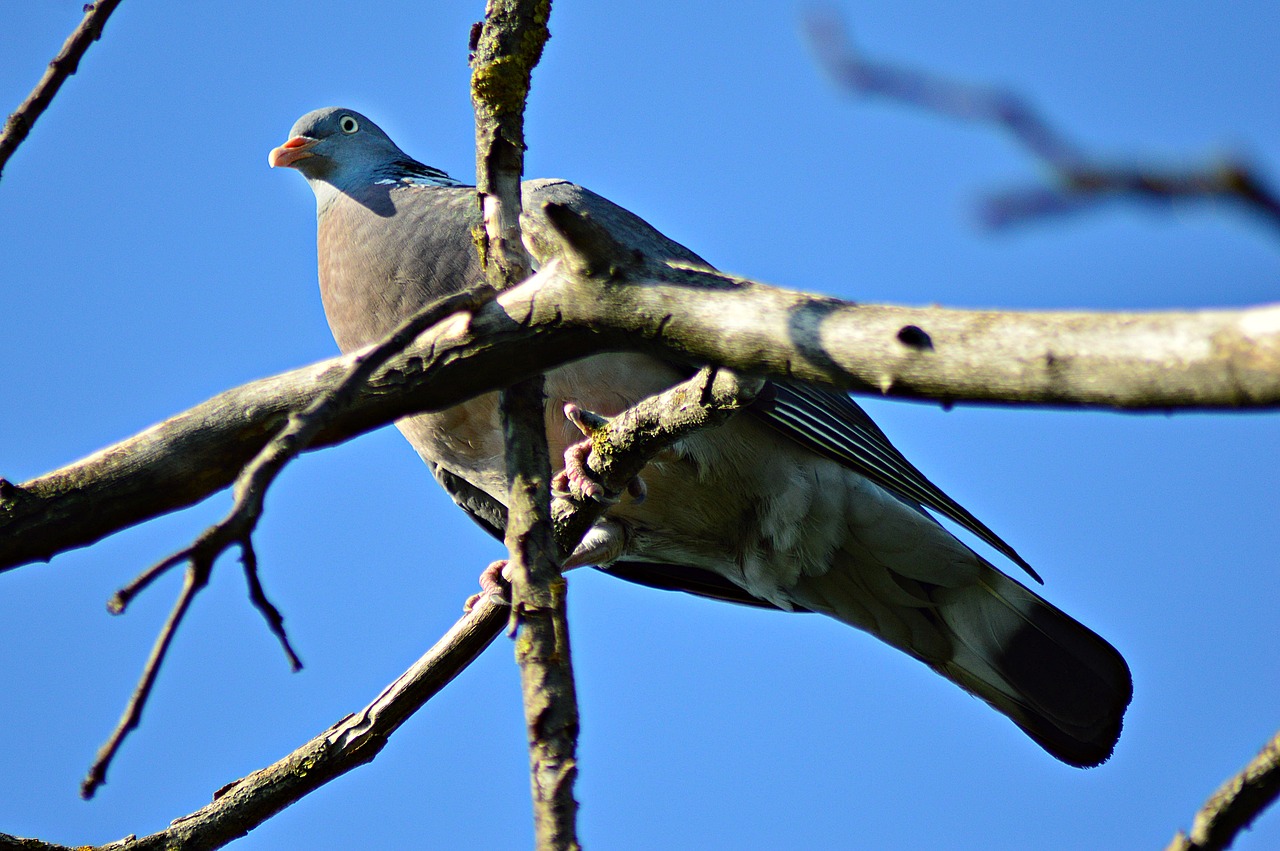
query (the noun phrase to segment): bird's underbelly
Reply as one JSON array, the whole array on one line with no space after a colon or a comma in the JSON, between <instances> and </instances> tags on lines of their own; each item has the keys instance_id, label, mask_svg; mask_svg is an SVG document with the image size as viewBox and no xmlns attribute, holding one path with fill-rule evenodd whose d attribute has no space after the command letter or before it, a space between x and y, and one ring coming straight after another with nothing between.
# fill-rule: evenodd
<instances>
[{"instance_id":1,"label":"bird's underbelly","mask_svg":"<svg viewBox=\"0 0 1280 851\"><path fill-rule=\"evenodd\" d=\"M599 355L557 368L546 374L546 412L547 434L553 470L562 469L564 451L583 436L564 416L563 407L570 402L607 417L616 415L647 396L658 394L681 379L668 365L642 355L620 353ZM443 411L414 416L400 426L422 456L439 463L503 503L507 495L503 441L496 393L488 393Z\"/></svg>"},{"instance_id":2,"label":"bird's underbelly","mask_svg":"<svg viewBox=\"0 0 1280 851\"><path fill-rule=\"evenodd\" d=\"M627 557L708 568L755 595L787 607L790 590L801 576L825 574L832 563L832 554L861 530L873 533L903 507L866 479L799 446L748 416L738 416L722 427L697 433L656 456L642 473L649 494L642 503L626 498L607 514L626 528ZM547 427L553 470L562 468L564 450L582 437L562 413L568 401L609 417L681 380L675 371L658 360L635 354L606 354L567 365L547 374ZM420 453L505 503L506 489L496 394L487 394L454 408L417 417L401 426Z\"/></svg>"}]
</instances>

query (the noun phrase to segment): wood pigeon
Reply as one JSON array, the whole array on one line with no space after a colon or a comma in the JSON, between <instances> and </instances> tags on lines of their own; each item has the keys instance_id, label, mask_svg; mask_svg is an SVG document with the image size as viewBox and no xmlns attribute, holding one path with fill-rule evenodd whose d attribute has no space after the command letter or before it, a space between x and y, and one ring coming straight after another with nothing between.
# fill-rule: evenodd
<instances>
[{"instance_id":1,"label":"wood pigeon","mask_svg":"<svg viewBox=\"0 0 1280 851\"><path fill-rule=\"evenodd\" d=\"M645 467L646 500L626 499L611 507L571 559L636 582L750 605L827 614L904 651L1002 712L1048 752L1068 764L1085 767L1100 764L1111 756L1132 691L1129 669L1120 654L1103 639L1001 572L945 530L924 507L949 517L1035 576L1013 549L915 469L849 396L802 384L771 382L747 414L680 442ZM483 281L471 234L481 217L474 189L406 155L375 123L353 110L333 107L309 112L295 123L286 142L269 153L269 165L295 168L306 178L317 200L319 280L326 316L343 352L366 347L427 303ZM493 535L502 536L506 487L496 394L490 393L450 409L403 419L397 425L456 502ZM688 367L639 354L608 352L557 368L546 375L548 441L555 459L582 437L563 413L567 404L611 416L689 376ZM524 182L523 209L533 225L552 201L592 217L622 245L659 260L706 263L626 209L562 179ZM546 261L549 246L529 245L535 261Z\"/></svg>"}]
</instances>

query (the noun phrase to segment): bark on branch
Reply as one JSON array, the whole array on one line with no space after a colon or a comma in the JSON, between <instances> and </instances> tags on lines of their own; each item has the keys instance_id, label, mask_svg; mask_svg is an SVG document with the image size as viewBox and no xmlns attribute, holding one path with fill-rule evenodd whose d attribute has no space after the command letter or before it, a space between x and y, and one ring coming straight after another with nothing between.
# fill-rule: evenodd
<instances>
[{"instance_id":1,"label":"bark on branch","mask_svg":"<svg viewBox=\"0 0 1280 851\"><path fill-rule=\"evenodd\" d=\"M1237 310L1147 313L1001 312L854 304L747 282L703 270L660 268L622 271L606 280L578 276L561 261L473 313L458 313L420 335L412 349L390 360L317 436L313 448L339 442L408 414L444 408L596 351L631 350L728 366L741 373L804 380L852 390L909 398L1160 411L1280 407L1280 304ZM18 486L0 479L0 569L49 558L150 518L190 505L225 487L293 412L341 382L354 356L349 355L237 387L94 455Z\"/></svg>"},{"instance_id":2,"label":"bark on branch","mask_svg":"<svg viewBox=\"0 0 1280 851\"><path fill-rule=\"evenodd\" d=\"M509 486L506 538L511 582L511 627L516 636L516 657L520 668L529 752L536 848L551 851L572 851L579 848L576 832L577 803L573 794L577 773L578 710L571 658L566 606L567 588L556 552L550 506L551 473L544 421L544 380L540 375L514 383L500 393L506 469ZM521 184L524 151L523 118L533 70L549 37L550 0L487 0L485 20L474 42L472 57L472 100L476 115L477 193L482 202L483 230L475 236L490 288L503 291L528 278L533 266L521 238Z\"/></svg>"},{"instance_id":3,"label":"bark on branch","mask_svg":"<svg viewBox=\"0 0 1280 851\"><path fill-rule=\"evenodd\" d=\"M216 791L211 805L174 820L168 829L151 835L95 846L95 851L148 851L178 847L189 850L221 848L319 787L374 758L394 732L484 650L508 623L508 609L490 599L484 599L363 710L348 716L280 760ZM695 429L717 427L752 401L757 385L738 381L722 370L703 370L687 381L639 404L605 424L595 438L601 456L592 455L591 466L607 490L621 490L652 456ZM606 508L601 502L556 499L552 510L557 518L556 545L569 551ZM71 851L68 847L0 834L0 849Z\"/></svg>"}]
</instances>

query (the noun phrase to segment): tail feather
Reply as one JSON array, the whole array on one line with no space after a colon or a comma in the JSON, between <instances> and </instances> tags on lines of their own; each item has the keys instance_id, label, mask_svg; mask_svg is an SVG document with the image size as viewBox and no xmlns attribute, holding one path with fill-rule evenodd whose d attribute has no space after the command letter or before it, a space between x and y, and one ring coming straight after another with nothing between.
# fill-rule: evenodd
<instances>
[{"instance_id":1,"label":"tail feather","mask_svg":"<svg viewBox=\"0 0 1280 851\"><path fill-rule=\"evenodd\" d=\"M944 587L904 577L865 556L855 567L837 561L825 575L804 577L793 592L797 602L863 629L913 655L1006 715L1045 750L1064 762L1083 767L1099 765L1112 755L1133 690L1129 670L1121 655L1102 638L982 560L965 584Z\"/></svg>"}]
</instances>

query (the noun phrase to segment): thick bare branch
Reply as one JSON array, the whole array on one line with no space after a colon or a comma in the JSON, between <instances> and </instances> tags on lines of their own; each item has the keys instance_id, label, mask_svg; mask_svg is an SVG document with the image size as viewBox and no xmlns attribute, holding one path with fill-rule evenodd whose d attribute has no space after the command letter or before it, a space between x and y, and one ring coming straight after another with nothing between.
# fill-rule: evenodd
<instances>
[{"instance_id":1,"label":"thick bare branch","mask_svg":"<svg viewBox=\"0 0 1280 851\"><path fill-rule=\"evenodd\" d=\"M1280 305L1235 310L1147 313L999 312L852 304L733 279L704 271L649 269L627 281L575 278L557 262L464 320L457 315L420 335L412 349L388 362L316 438L313 447L336 443L408 414L447 407L595 351L632 350L731 366L738 372L804 380L854 390L910 398L1161 411L1280 408ZM43 560L160 514L185 507L225 487L290 415L342 381L352 359L350 355L244 385L69 466L17 486L0 479L0 569Z\"/></svg>"},{"instance_id":2,"label":"thick bare branch","mask_svg":"<svg viewBox=\"0 0 1280 851\"><path fill-rule=\"evenodd\" d=\"M538 849L577 849L576 825L577 803L572 794L577 774L576 750L579 722L568 635L565 582L560 573L550 512L550 465L545 431L543 379L539 375L503 389L500 400L509 491L506 535L512 588L511 625L517 633L516 655L520 668L529 750L536 843ZM548 37L549 0L487 0L485 21L475 40L471 60L473 105L476 113L477 189L483 208L483 232L475 236L489 285L498 291L512 287L530 276L533 266L521 238L521 183L524 150L523 117L532 74Z\"/></svg>"},{"instance_id":3,"label":"thick bare branch","mask_svg":"<svg viewBox=\"0 0 1280 851\"><path fill-rule=\"evenodd\" d=\"M68 38L60 51L50 63L41 79L29 95L8 118L0 135L0 173L14 152L27 136L38 119L48 107L67 78L76 72L80 61L92 43L100 37L107 20L121 0L99 0L85 5L82 21Z\"/></svg>"},{"instance_id":4,"label":"thick bare branch","mask_svg":"<svg viewBox=\"0 0 1280 851\"><path fill-rule=\"evenodd\" d=\"M561 573L551 518L551 476L545 429L543 381L541 377L521 382L502 393L501 404L509 481L508 518L505 542L509 553L511 588L511 625L516 632L515 653L520 669L529 753L536 845L537 849L579 849L576 833L577 802L573 794L577 773L577 747L579 719L566 611L567 585ZM571 551L578 541L566 538L564 551Z\"/></svg>"},{"instance_id":5,"label":"thick bare branch","mask_svg":"<svg viewBox=\"0 0 1280 851\"><path fill-rule=\"evenodd\" d=\"M1032 104L1014 92L1000 88L968 84L931 73L868 59L851 44L842 18L833 10L809 15L804 21L819 59L838 84L861 94L878 95L958 120L992 125L1004 131L1048 169L1057 182L1057 187L1015 190L996 194L984 204L983 221L994 227L1007 226L1043 216L1078 211L1112 199L1132 199L1164 203L1210 199L1232 200L1257 214L1274 227L1280 227L1280 197L1255 170L1240 162L1226 161L1188 170L1131 166L1105 162L1087 154L1044 118Z\"/></svg>"},{"instance_id":6,"label":"thick bare branch","mask_svg":"<svg viewBox=\"0 0 1280 851\"><path fill-rule=\"evenodd\" d=\"M169 829L152 835L97 846L97 851L136 851L181 847L190 851L222 847L312 791L375 757L391 734L466 667L492 642L508 621L508 608L483 597L473 610L456 623L431 649L360 712L345 718L286 757L218 790L211 805L174 821ZM606 488L619 491L652 456L695 429L717 427L751 401L756 385L747 381L741 386L724 370L704 370L686 382L642 402L602 426L595 440L600 453L589 462ZM601 502L557 499L553 508L557 521L556 545L569 551L606 508ZM0 851L7 848L64 851L62 846L0 835Z\"/></svg>"},{"instance_id":7,"label":"thick bare branch","mask_svg":"<svg viewBox=\"0 0 1280 851\"><path fill-rule=\"evenodd\" d=\"M1243 769L1224 783L1205 803L1195 815L1190 835L1180 831L1165 851L1220 851L1229 847L1242 830L1246 829L1262 812L1280 797L1280 733L1277 733Z\"/></svg>"}]
</instances>

